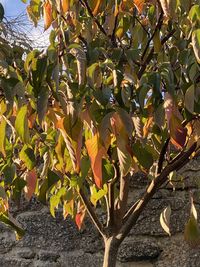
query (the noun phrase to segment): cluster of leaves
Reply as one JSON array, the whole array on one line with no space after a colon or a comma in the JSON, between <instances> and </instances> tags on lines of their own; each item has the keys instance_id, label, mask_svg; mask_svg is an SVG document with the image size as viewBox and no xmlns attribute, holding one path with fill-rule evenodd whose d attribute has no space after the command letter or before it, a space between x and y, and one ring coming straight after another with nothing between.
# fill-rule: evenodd
<instances>
[{"instance_id":1,"label":"cluster of leaves","mask_svg":"<svg viewBox=\"0 0 200 267\"><path fill-rule=\"evenodd\" d=\"M46 203L49 199L51 215L55 216L55 209L62 205L64 219L70 214L80 229L87 210L91 216L91 208L97 205L108 210L107 226L109 225L112 211L117 217L114 228L121 228L126 217L126 196L124 192L124 182L129 174L141 170L147 174L150 180L154 179L168 163L181 156L186 149L190 149L196 141L199 147L200 124L198 117L200 109L200 78L199 74L200 52L200 0L191 1L173 0L169 1L143 0L101 0L97 1L89 0L31 0L27 10L29 16L36 26L39 18L44 17L44 29L52 28L50 35L50 44L46 52L35 50L30 52L23 63L22 53L16 55L13 48L6 49L5 53L12 53L8 56L4 56L1 48L0 61L0 85L2 92L0 104L0 167L1 179L0 183L2 204L1 214L8 213L8 196L18 200L23 190L29 200L35 194L41 202ZM162 147L167 147L164 156ZM196 156L198 148L191 155ZM109 191L112 186L113 192Z\"/></svg>"}]
</instances>

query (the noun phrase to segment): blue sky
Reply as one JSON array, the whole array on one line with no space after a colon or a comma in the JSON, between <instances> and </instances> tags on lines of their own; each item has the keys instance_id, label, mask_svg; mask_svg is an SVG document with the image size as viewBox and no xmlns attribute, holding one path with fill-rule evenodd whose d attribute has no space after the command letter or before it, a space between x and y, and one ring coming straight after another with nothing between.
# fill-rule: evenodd
<instances>
[{"instance_id":1,"label":"blue sky","mask_svg":"<svg viewBox=\"0 0 200 267\"><path fill-rule=\"evenodd\" d=\"M39 27L35 28L31 22L26 26L27 28L28 34L30 34L33 41L35 45L35 47L45 46L46 47L49 43L49 31L45 31L44 33L44 28L42 20ZM0 0L0 4L1 2L4 7L5 11L5 18L6 16L8 20L18 16L18 15L22 13L26 13L26 8L27 4L31 1L28 0L26 5L20 0ZM26 31L26 29L24 28L22 29ZM28 22L28 17L27 20Z\"/></svg>"},{"instance_id":2,"label":"blue sky","mask_svg":"<svg viewBox=\"0 0 200 267\"><path fill-rule=\"evenodd\" d=\"M4 7L5 11L5 16L16 16L21 13L26 9L26 4L22 3L22 1L20 0L0 0L0 3L2 3Z\"/></svg>"}]
</instances>

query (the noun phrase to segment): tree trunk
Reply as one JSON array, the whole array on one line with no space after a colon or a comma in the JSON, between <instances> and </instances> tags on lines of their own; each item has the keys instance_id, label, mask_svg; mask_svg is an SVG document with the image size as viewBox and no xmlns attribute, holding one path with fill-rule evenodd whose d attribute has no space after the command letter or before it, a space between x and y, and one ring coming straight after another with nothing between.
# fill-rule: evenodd
<instances>
[{"instance_id":1,"label":"tree trunk","mask_svg":"<svg viewBox=\"0 0 200 267\"><path fill-rule=\"evenodd\" d=\"M117 256L119 245L115 238L113 237L109 237L111 238L105 238L104 241L105 246L104 257L103 267L115 267L116 265Z\"/></svg>"}]
</instances>

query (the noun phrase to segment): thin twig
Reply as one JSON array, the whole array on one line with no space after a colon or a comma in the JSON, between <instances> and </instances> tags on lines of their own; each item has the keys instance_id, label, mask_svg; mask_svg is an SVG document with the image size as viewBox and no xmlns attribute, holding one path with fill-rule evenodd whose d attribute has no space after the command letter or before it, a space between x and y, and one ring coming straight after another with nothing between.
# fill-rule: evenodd
<instances>
[{"instance_id":1,"label":"thin twig","mask_svg":"<svg viewBox=\"0 0 200 267\"><path fill-rule=\"evenodd\" d=\"M154 47L152 47L151 50L145 60L145 61L138 72L137 77L138 75L138 79L140 79L141 78L143 74L146 69L147 66L153 57L154 51ZM167 34L168 35L164 37L161 41L161 45L164 45L167 40L172 37L176 30L174 28L172 31Z\"/></svg>"},{"instance_id":2,"label":"thin twig","mask_svg":"<svg viewBox=\"0 0 200 267\"><path fill-rule=\"evenodd\" d=\"M161 173L163 165L163 164L165 157L165 156L167 149L170 139L171 138L167 138L161 150L159 160L158 159L157 171L156 173L157 175Z\"/></svg>"},{"instance_id":3,"label":"thin twig","mask_svg":"<svg viewBox=\"0 0 200 267\"><path fill-rule=\"evenodd\" d=\"M111 40L114 46L116 46L115 31L116 33L118 18L118 13L115 17L115 21L113 30L111 38Z\"/></svg>"},{"instance_id":4,"label":"thin twig","mask_svg":"<svg viewBox=\"0 0 200 267\"><path fill-rule=\"evenodd\" d=\"M106 36L107 36L107 33L106 32L96 17L94 16L92 11L87 1L88 0L79 0L79 1L87 10L90 16L95 22L100 31Z\"/></svg>"},{"instance_id":5,"label":"thin twig","mask_svg":"<svg viewBox=\"0 0 200 267\"><path fill-rule=\"evenodd\" d=\"M102 236L103 237L105 237L106 236L105 231L103 226L99 220L91 204L84 193L82 189L80 189L79 193L82 200L86 208L88 213L96 228Z\"/></svg>"},{"instance_id":6,"label":"thin twig","mask_svg":"<svg viewBox=\"0 0 200 267\"><path fill-rule=\"evenodd\" d=\"M154 37L157 31L161 31L160 30L162 26L163 18L163 12L161 12L157 23L153 33L150 38L149 38L145 48L141 57L142 62L144 58L150 45L150 44Z\"/></svg>"},{"instance_id":7,"label":"thin twig","mask_svg":"<svg viewBox=\"0 0 200 267\"><path fill-rule=\"evenodd\" d=\"M149 37L150 34L149 33L141 22L137 17L138 16L134 16L134 17L141 26L145 32L146 32Z\"/></svg>"}]
</instances>

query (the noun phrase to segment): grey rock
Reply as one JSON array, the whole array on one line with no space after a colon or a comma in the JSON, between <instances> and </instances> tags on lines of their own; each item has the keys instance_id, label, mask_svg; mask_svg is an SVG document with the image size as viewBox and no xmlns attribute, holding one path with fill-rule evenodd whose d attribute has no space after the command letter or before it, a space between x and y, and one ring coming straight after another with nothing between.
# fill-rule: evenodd
<instances>
[{"instance_id":1,"label":"grey rock","mask_svg":"<svg viewBox=\"0 0 200 267\"><path fill-rule=\"evenodd\" d=\"M30 260L26 260L11 258L2 257L1 259L0 257L0 266L5 267L29 267L31 266L31 262Z\"/></svg>"},{"instance_id":2,"label":"grey rock","mask_svg":"<svg viewBox=\"0 0 200 267\"><path fill-rule=\"evenodd\" d=\"M160 254L162 250L161 249L159 246L154 244L154 243L146 241L145 242L141 241L142 242L130 242L122 244L118 254L118 260L122 262L141 261L145 260L145 261L149 260L153 260L157 258Z\"/></svg>"},{"instance_id":3,"label":"grey rock","mask_svg":"<svg viewBox=\"0 0 200 267\"><path fill-rule=\"evenodd\" d=\"M95 254L84 253L84 251L82 250L75 250L74 252L66 253L63 255L62 262L62 266L60 267L87 267L85 266L92 267L102 267L102 263L103 257L101 254Z\"/></svg>"},{"instance_id":4,"label":"grey rock","mask_svg":"<svg viewBox=\"0 0 200 267\"><path fill-rule=\"evenodd\" d=\"M58 263L53 262L53 263L41 261L35 261L33 265L35 267L61 267L62 266L61 263L60 263L56 262Z\"/></svg>"},{"instance_id":5,"label":"grey rock","mask_svg":"<svg viewBox=\"0 0 200 267\"><path fill-rule=\"evenodd\" d=\"M38 256L39 260L42 261L57 262L57 261L60 257L60 255L59 254L55 252L42 250L43 251L39 251Z\"/></svg>"},{"instance_id":6,"label":"grey rock","mask_svg":"<svg viewBox=\"0 0 200 267\"><path fill-rule=\"evenodd\" d=\"M35 257L36 253L30 249L28 248L23 248L21 249L16 253L18 257L25 259L33 259Z\"/></svg>"},{"instance_id":7,"label":"grey rock","mask_svg":"<svg viewBox=\"0 0 200 267\"><path fill-rule=\"evenodd\" d=\"M1 233L0 236L0 253L5 253L11 250L13 246L17 243L16 240L15 236L13 232L7 231L9 230L5 228L5 232Z\"/></svg>"}]
</instances>

